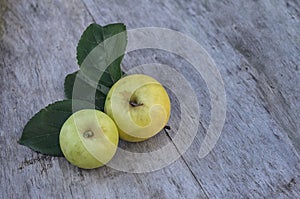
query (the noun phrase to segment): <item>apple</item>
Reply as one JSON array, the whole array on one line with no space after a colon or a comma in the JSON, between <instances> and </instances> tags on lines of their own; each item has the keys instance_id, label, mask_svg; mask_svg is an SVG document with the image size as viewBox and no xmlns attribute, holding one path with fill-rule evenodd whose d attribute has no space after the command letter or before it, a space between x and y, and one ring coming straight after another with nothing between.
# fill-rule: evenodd
<instances>
[{"instance_id":1,"label":"apple","mask_svg":"<svg viewBox=\"0 0 300 199\"><path fill-rule=\"evenodd\" d=\"M104 111L113 119L117 126L119 131L119 135L121 139L131 142L136 142L143 141L155 135L163 129L169 120L171 107L169 97L163 86L156 80L150 76L139 74L129 75L116 82L109 91L105 103Z\"/></svg>"},{"instance_id":2,"label":"apple","mask_svg":"<svg viewBox=\"0 0 300 199\"><path fill-rule=\"evenodd\" d=\"M72 164L78 167L86 169L91 169L103 166L104 165L111 160L117 150L118 140L119 139L118 130L115 124L111 118L104 113L100 111L91 109L85 109L74 113L66 120L61 129L59 137L59 141L61 149L66 159Z\"/></svg>"}]
</instances>

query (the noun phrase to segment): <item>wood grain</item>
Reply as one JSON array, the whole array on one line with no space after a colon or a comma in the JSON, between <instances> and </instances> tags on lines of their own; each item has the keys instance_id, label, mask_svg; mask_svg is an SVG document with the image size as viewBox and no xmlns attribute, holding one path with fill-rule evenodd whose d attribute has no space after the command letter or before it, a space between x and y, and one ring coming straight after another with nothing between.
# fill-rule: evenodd
<instances>
[{"instance_id":1,"label":"wood grain","mask_svg":"<svg viewBox=\"0 0 300 199\"><path fill-rule=\"evenodd\" d=\"M300 163L299 159L300 143L300 89L299 55L300 37L300 4L297 0L271 1L232 1L228 0L198 1L147 1L127 0L103 1L97 0L45 1L30 0L26 1L11 0L13 1L0 1L0 85L1 109L0 122L0 198L7 198L155 198L298 198L300 194ZM63 158L49 157L39 154L17 144L23 128L30 117L39 110L50 103L63 98L63 82L65 75L77 69L75 49L79 38L85 27L94 21L102 25L115 22L124 22L128 29L151 26L168 28L179 31L193 38L203 46L215 61L224 81L227 98L227 113L226 122L221 136L212 152L202 160L197 156L210 121L210 96L205 82L193 67L181 57L164 51L152 49L134 51L125 56L122 66L126 71L138 65L155 62L168 65L180 72L190 83L197 95L200 112L199 129L193 144L183 156L168 167L150 173L134 174L118 171L107 167L89 171L78 169L71 165ZM146 142L135 145L122 142L121 147L130 151L144 152L157 149L169 142L176 133L180 119L180 102L172 95L172 117L170 121L171 130L168 134L162 133Z\"/></svg>"},{"instance_id":2,"label":"wood grain","mask_svg":"<svg viewBox=\"0 0 300 199\"><path fill-rule=\"evenodd\" d=\"M89 171L81 170L71 165L63 158L58 158L43 156L17 144L17 141L20 137L23 127L32 115L47 104L63 98L63 83L65 75L77 69L76 62L76 46L80 35L88 24L93 22L84 6L80 1L39 3L37 0L23 3L11 2L7 5L7 10L4 16L5 22L3 27L4 33L1 39L1 88L1 142L1 170L0 174L1 178L1 198L80 198L84 197L91 198L131 198L135 197L142 198L175 198L179 196L185 198L191 196L197 198L206 198L205 194L201 190L197 181L190 172L183 160L178 160L168 168L152 173L147 173L138 175L116 171L107 167ZM125 144L124 148L140 151L149 150L150 146L154 150L169 139L165 134L161 134L149 142L135 146Z\"/></svg>"}]
</instances>

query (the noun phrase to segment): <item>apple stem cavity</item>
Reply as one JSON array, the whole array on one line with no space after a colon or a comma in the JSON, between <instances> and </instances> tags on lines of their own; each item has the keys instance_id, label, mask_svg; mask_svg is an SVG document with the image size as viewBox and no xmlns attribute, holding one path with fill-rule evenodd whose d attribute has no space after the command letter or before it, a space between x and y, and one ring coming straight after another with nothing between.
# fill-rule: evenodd
<instances>
[{"instance_id":1,"label":"apple stem cavity","mask_svg":"<svg viewBox=\"0 0 300 199\"><path fill-rule=\"evenodd\" d=\"M129 104L133 107L143 106L143 103L138 103L134 101L130 101Z\"/></svg>"},{"instance_id":2,"label":"apple stem cavity","mask_svg":"<svg viewBox=\"0 0 300 199\"><path fill-rule=\"evenodd\" d=\"M83 137L85 138L89 138L94 136L94 133L91 131L87 131L83 133Z\"/></svg>"}]
</instances>

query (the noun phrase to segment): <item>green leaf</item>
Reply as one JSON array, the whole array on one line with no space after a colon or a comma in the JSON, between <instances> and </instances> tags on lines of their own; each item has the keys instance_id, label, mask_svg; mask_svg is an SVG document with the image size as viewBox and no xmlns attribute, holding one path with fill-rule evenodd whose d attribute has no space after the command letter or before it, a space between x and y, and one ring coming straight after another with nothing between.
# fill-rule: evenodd
<instances>
[{"instance_id":1,"label":"green leaf","mask_svg":"<svg viewBox=\"0 0 300 199\"><path fill-rule=\"evenodd\" d=\"M67 99L77 99L87 101L93 104L94 104L103 112L104 108L105 99L109 89L104 87L104 86L100 87L100 85L95 85L91 82L88 81L84 76L80 74L80 70L70 74L66 76L64 84L64 89L65 95Z\"/></svg>"},{"instance_id":2,"label":"green leaf","mask_svg":"<svg viewBox=\"0 0 300 199\"><path fill-rule=\"evenodd\" d=\"M22 145L26 146L36 151L46 155L63 156L62 152L59 145L59 134L62 126L67 119L75 112L82 109L94 109L94 105L90 103L84 101L76 100L65 100L63 101L59 101L49 105L41 110L32 117L25 126L21 137L18 143Z\"/></svg>"},{"instance_id":3,"label":"green leaf","mask_svg":"<svg viewBox=\"0 0 300 199\"><path fill-rule=\"evenodd\" d=\"M84 32L78 44L77 49L77 60L82 72L89 80L93 81L110 88L112 85L122 77L122 73L120 65L124 55L126 49L127 41L126 27L123 23L110 24L103 27L99 25L94 23L89 26Z\"/></svg>"},{"instance_id":4,"label":"green leaf","mask_svg":"<svg viewBox=\"0 0 300 199\"><path fill-rule=\"evenodd\" d=\"M110 87L123 76L120 65L124 55L127 43L127 37L125 24L111 24L103 27L96 24L91 24L83 33L77 47L77 60L80 67L80 70L67 76L65 80L65 95L69 100L60 101L50 105L40 111L31 118L24 128L22 135L18 143L28 147L38 152L49 155L59 156L63 156L59 144L59 136L60 130L65 121L75 112L79 110L88 108L93 109L103 110L105 99Z\"/></svg>"},{"instance_id":5,"label":"green leaf","mask_svg":"<svg viewBox=\"0 0 300 199\"><path fill-rule=\"evenodd\" d=\"M120 65L124 55L127 43L127 39L126 28L124 24L118 23L116 24L110 24L103 27L97 24L91 24L83 33L77 47L77 61L80 66L80 70L66 76L64 86L65 96L69 99L77 99L84 100L97 105L103 111L106 96L111 86L123 76L124 74L121 69Z\"/></svg>"}]
</instances>

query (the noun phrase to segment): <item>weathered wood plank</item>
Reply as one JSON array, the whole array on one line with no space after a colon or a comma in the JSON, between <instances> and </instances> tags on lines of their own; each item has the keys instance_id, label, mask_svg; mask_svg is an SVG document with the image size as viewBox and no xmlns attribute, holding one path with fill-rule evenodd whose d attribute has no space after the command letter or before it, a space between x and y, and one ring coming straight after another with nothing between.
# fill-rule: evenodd
<instances>
[{"instance_id":1,"label":"weathered wood plank","mask_svg":"<svg viewBox=\"0 0 300 199\"><path fill-rule=\"evenodd\" d=\"M206 196L196 180L182 159L178 160L167 168L155 172L136 175L115 170L108 167L89 171L81 170L71 165L63 158L59 158L43 156L17 144L17 140L20 138L23 127L31 116L49 103L63 98L63 83L65 75L77 69L76 62L76 46L80 35L87 25L93 21L83 3L79 1L49 1L43 2L32 0L23 2L17 1L5 2L3 9L5 12L2 19L3 24L0 45L1 53L0 72L1 102L0 107L1 111L0 122L0 160L1 164L0 179L0 198L100 198L189 198L205 198ZM148 142L134 145L123 143L121 147L142 152L156 148L170 140L165 134L160 134Z\"/></svg>"},{"instance_id":2,"label":"weathered wood plank","mask_svg":"<svg viewBox=\"0 0 300 199\"><path fill-rule=\"evenodd\" d=\"M149 2L131 1L112 1L82 0L46 2L26 1L0 1L0 39L1 59L0 74L1 101L0 108L0 160L1 164L0 179L1 198L14 197L36 198L43 197L68 198L94 197L113 198L205 198L258 198L263 197L296 198L300 196L299 125L300 117L299 110L299 84L300 6L298 1L246 1L242 2L226 1L153 1ZM210 106L209 94L204 81L192 67L180 57L161 51L149 50L137 51L126 55L123 66L127 71L135 65L157 62L169 65L182 73L190 82L197 94L200 108L200 128L191 148L178 160L167 168L155 172L142 174L131 174L117 171L107 167L91 171L80 170L70 165L62 158L51 158L37 154L17 144L22 128L30 117L41 108L54 101L63 98L63 78L69 72L76 70L75 50L77 42L82 31L93 19L101 24L123 21L129 29L148 26L156 26L170 28L187 34L202 44L216 62L225 83L228 104L227 120L221 137L213 151L203 159L199 159L197 155L209 124ZM121 146L129 150L144 151L159 148L170 140L163 133L153 139L135 146L123 142ZM176 130L180 116L180 107L174 104L171 127ZM177 100L172 96L173 103ZM168 135L173 136L172 130Z\"/></svg>"},{"instance_id":3,"label":"weathered wood plank","mask_svg":"<svg viewBox=\"0 0 300 199\"><path fill-rule=\"evenodd\" d=\"M120 1L116 3L94 0L83 0L97 22L105 24L109 21L121 20L127 24L129 29L148 26L166 27L183 32L199 41L215 60L224 79L228 105L227 120L221 137L215 149L204 159L197 158L198 151L209 123L210 106L208 92L205 84L190 65L174 55L156 50L133 52L126 57L124 65L129 69L133 66L141 64L156 62L169 65L177 69L189 79L197 93L201 109L200 122L202 126L191 148L182 156L210 198L221 198L244 197L248 198L267 197L294 198L300 196L299 155L300 95L299 88L299 45L300 40L299 5L298 1L266 1L262 2L254 1L207 1L203 2L193 1L166 1L162 2L154 1L141 3L137 1ZM102 18L112 10L119 11L108 18Z\"/></svg>"}]
</instances>

